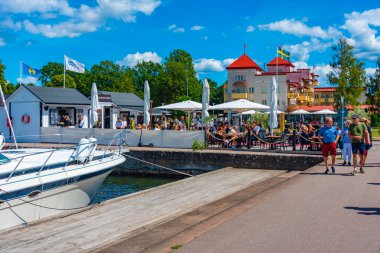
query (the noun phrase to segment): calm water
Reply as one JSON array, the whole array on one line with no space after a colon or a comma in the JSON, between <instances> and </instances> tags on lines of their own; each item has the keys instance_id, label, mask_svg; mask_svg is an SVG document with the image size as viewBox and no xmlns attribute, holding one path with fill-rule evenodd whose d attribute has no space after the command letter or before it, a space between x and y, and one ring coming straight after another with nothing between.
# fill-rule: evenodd
<instances>
[{"instance_id":1,"label":"calm water","mask_svg":"<svg viewBox=\"0 0 380 253\"><path fill-rule=\"evenodd\" d=\"M141 176L119 175L109 175L99 189L93 201L95 203L111 199L143 190L151 188L179 180L174 178L167 178L147 176Z\"/></svg>"}]
</instances>

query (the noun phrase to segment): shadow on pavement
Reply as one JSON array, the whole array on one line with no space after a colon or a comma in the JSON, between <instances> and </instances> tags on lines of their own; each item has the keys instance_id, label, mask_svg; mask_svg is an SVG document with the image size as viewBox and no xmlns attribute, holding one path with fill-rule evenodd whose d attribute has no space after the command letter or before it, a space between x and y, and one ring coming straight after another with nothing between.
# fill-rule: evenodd
<instances>
[{"instance_id":1,"label":"shadow on pavement","mask_svg":"<svg viewBox=\"0 0 380 253\"><path fill-rule=\"evenodd\" d=\"M303 172L299 174L307 175L318 176L316 175L330 176L354 176L350 173L334 173L336 174L332 175L331 172L330 170L330 174L326 175L324 172L316 173L318 172L309 173Z\"/></svg>"},{"instance_id":2,"label":"shadow on pavement","mask_svg":"<svg viewBox=\"0 0 380 253\"><path fill-rule=\"evenodd\" d=\"M380 183L369 183L367 184L374 185L380 185Z\"/></svg>"},{"instance_id":3,"label":"shadow on pavement","mask_svg":"<svg viewBox=\"0 0 380 253\"><path fill-rule=\"evenodd\" d=\"M344 207L345 209L349 209L359 211L356 213L360 214L367 215L380 215L380 208L372 207Z\"/></svg>"}]
</instances>

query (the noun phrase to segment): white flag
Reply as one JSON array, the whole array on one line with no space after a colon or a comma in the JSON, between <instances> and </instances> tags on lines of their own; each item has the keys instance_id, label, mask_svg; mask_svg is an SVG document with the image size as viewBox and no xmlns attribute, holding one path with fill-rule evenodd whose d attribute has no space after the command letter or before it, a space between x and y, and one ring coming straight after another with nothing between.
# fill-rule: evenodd
<instances>
[{"instance_id":1,"label":"white flag","mask_svg":"<svg viewBox=\"0 0 380 253\"><path fill-rule=\"evenodd\" d=\"M79 73L84 73L85 71L85 65L75 60L70 58L65 55L64 54L65 69L71 71Z\"/></svg>"}]
</instances>

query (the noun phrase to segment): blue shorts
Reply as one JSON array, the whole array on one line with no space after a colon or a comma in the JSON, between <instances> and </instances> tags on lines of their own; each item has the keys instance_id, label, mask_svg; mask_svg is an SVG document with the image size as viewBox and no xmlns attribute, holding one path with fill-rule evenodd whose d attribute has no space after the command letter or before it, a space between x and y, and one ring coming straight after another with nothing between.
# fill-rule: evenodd
<instances>
[{"instance_id":1,"label":"blue shorts","mask_svg":"<svg viewBox=\"0 0 380 253\"><path fill-rule=\"evenodd\" d=\"M354 154L358 154L359 151L359 154L363 155L365 151L365 144L363 143L352 143L352 153Z\"/></svg>"}]
</instances>

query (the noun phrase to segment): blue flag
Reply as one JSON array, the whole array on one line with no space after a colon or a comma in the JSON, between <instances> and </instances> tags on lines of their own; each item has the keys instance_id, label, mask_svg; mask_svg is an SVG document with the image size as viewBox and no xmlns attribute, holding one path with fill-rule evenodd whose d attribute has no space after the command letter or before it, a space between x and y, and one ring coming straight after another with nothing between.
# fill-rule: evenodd
<instances>
[{"instance_id":1,"label":"blue flag","mask_svg":"<svg viewBox=\"0 0 380 253\"><path fill-rule=\"evenodd\" d=\"M22 64L22 71L23 75L27 76L31 76L37 78L39 78L41 75L41 71L40 69L36 69L32 68L27 65L23 63Z\"/></svg>"}]
</instances>

